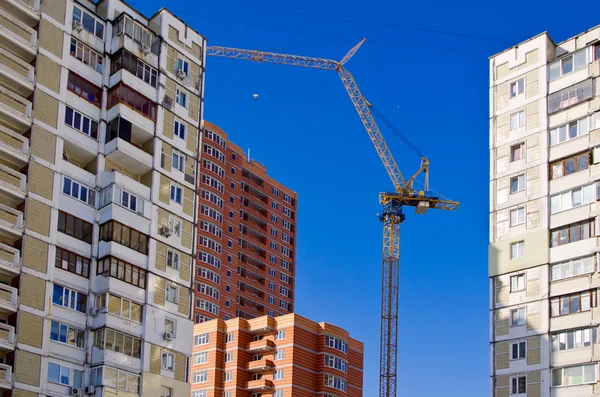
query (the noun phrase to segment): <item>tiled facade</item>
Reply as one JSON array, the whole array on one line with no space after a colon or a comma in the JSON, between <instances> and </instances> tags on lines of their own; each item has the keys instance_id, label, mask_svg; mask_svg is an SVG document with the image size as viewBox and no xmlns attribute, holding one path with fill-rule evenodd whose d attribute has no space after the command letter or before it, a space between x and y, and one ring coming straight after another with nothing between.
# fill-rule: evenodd
<instances>
[{"instance_id":1,"label":"tiled facade","mask_svg":"<svg viewBox=\"0 0 600 397\"><path fill-rule=\"evenodd\" d=\"M600 284L599 262L600 166L600 26L556 45L547 34L541 34L490 58L490 236L489 259L490 295L490 396L495 397L570 397L600 395L600 341L597 336L600 317L597 295Z\"/></svg>"},{"instance_id":2,"label":"tiled facade","mask_svg":"<svg viewBox=\"0 0 600 397\"><path fill-rule=\"evenodd\" d=\"M295 314L289 314L274 318L267 316L246 320L239 318L228 320L214 320L195 325L193 354L190 375L192 386L192 397L258 397L262 396L287 397L298 397L321 396L325 397L362 396L363 378L363 343L352 338L345 330L327 323L317 323Z\"/></svg>"},{"instance_id":3,"label":"tiled facade","mask_svg":"<svg viewBox=\"0 0 600 397\"><path fill-rule=\"evenodd\" d=\"M236 317L248 319L265 315L276 316L293 312L294 297L297 194L268 176L265 167L256 161L248 159L241 149L229 141L225 132L218 127L206 121L204 123L198 192L199 196L198 213L197 265L195 275L194 306L195 322L199 323L217 318L225 320Z\"/></svg>"},{"instance_id":4,"label":"tiled facade","mask_svg":"<svg viewBox=\"0 0 600 397\"><path fill-rule=\"evenodd\" d=\"M0 5L0 392L5 396L75 395L114 396L187 396L191 392L188 377L193 338L192 297L197 220L199 156L206 40L164 8L148 19L119 0L84 1L62 0L1 0Z\"/></svg>"}]
</instances>

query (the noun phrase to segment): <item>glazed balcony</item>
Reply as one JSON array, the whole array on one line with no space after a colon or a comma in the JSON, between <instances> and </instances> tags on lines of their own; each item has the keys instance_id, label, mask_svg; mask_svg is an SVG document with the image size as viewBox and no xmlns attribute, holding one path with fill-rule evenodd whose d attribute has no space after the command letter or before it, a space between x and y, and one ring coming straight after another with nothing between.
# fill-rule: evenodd
<instances>
[{"instance_id":1,"label":"glazed balcony","mask_svg":"<svg viewBox=\"0 0 600 397\"><path fill-rule=\"evenodd\" d=\"M0 124L6 125L15 131L23 133L29 129L32 123L32 103L28 100L0 85Z\"/></svg>"},{"instance_id":2,"label":"glazed balcony","mask_svg":"<svg viewBox=\"0 0 600 397\"><path fill-rule=\"evenodd\" d=\"M18 301L18 290L15 288L4 284L0 284L0 312L5 313L14 313L17 311Z\"/></svg>"},{"instance_id":3,"label":"glazed balcony","mask_svg":"<svg viewBox=\"0 0 600 397\"><path fill-rule=\"evenodd\" d=\"M17 17L21 21L31 27L35 27L35 26L40 19L40 15L39 11L40 5L40 0L3 0L3 8L7 10L11 14Z\"/></svg>"},{"instance_id":4,"label":"glazed balcony","mask_svg":"<svg viewBox=\"0 0 600 397\"><path fill-rule=\"evenodd\" d=\"M105 155L108 160L122 167L137 176L141 176L152 170L152 138L147 132L121 117L118 117L109 123L107 134L107 142L105 146Z\"/></svg>"},{"instance_id":5,"label":"glazed balcony","mask_svg":"<svg viewBox=\"0 0 600 397\"><path fill-rule=\"evenodd\" d=\"M4 156L2 156L5 161L19 169L25 166L28 162L29 146L29 139L28 139L22 135L16 133L8 128L4 127L0 124L0 152Z\"/></svg>"},{"instance_id":6,"label":"glazed balcony","mask_svg":"<svg viewBox=\"0 0 600 397\"><path fill-rule=\"evenodd\" d=\"M20 251L17 249L5 244L0 243L0 273L4 273L9 275L11 277L20 273L21 266L20 265Z\"/></svg>"},{"instance_id":7,"label":"glazed balcony","mask_svg":"<svg viewBox=\"0 0 600 397\"><path fill-rule=\"evenodd\" d=\"M14 15L4 9L0 9L0 45L27 62L31 61L36 56L37 46L37 34L36 30L29 26ZM12 3L16 3L14 0Z\"/></svg>"},{"instance_id":8,"label":"glazed balcony","mask_svg":"<svg viewBox=\"0 0 600 397\"><path fill-rule=\"evenodd\" d=\"M26 193L27 184L25 175L4 165L0 164L0 200L6 204L11 204L15 206L24 201Z\"/></svg>"},{"instance_id":9,"label":"glazed balcony","mask_svg":"<svg viewBox=\"0 0 600 397\"><path fill-rule=\"evenodd\" d=\"M13 367L5 364L0 364L0 389L8 390L12 389L13 385L12 368Z\"/></svg>"},{"instance_id":10,"label":"glazed balcony","mask_svg":"<svg viewBox=\"0 0 600 397\"><path fill-rule=\"evenodd\" d=\"M274 389L274 385L272 381L270 380L264 379L260 379L258 380L248 381L247 389L253 391L261 391L265 392L270 391Z\"/></svg>"},{"instance_id":11,"label":"glazed balcony","mask_svg":"<svg viewBox=\"0 0 600 397\"><path fill-rule=\"evenodd\" d=\"M274 367L274 365L273 361L266 359L260 359L262 360L252 361L248 363L248 371L254 373L261 373L273 371Z\"/></svg>"},{"instance_id":12,"label":"glazed balcony","mask_svg":"<svg viewBox=\"0 0 600 397\"><path fill-rule=\"evenodd\" d=\"M0 79L0 83L11 90L20 94L23 96L28 96L33 92L35 80L35 71L34 67L3 48L0 48L0 75L4 78Z\"/></svg>"},{"instance_id":13,"label":"glazed balcony","mask_svg":"<svg viewBox=\"0 0 600 397\"><path fill-rule=\"evenodd\" d=\"M0 323L0 349L8 350L11 351L15 349L16 340L15 335L15 329L12 325L4 324Z\"/></svg>"},{"instance_id":14,"label":"glazed balcony","mask_svg":"<svg viewBox=\"0 0 600 397\"><path fill-rule=\"evenodd\" d=\"M4 204L0 203L0 243L7 243L11 244L20 239L23 233L23 213ZM0 283L0 289L2 286Z\"/></svg>"}]
</instances>

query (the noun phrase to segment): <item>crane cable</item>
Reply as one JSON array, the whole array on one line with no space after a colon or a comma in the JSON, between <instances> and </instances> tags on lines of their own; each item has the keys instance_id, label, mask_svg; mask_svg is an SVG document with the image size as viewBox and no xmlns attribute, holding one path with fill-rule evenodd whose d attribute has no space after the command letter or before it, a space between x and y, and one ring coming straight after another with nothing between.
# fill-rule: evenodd
<instances>
[{"instance_id":1,"label":"crane cable","mask_svg":"<svg viewBox=\"0 0 600 397\"><path fill-rule=\"evenodd\" d=\"M409 141L407 137L402 134L379 110L369 103L373 113L377 115L396 135L412 150L422 159L426 159L425 155L413 144Z\"/></svg>"}]
</instances>

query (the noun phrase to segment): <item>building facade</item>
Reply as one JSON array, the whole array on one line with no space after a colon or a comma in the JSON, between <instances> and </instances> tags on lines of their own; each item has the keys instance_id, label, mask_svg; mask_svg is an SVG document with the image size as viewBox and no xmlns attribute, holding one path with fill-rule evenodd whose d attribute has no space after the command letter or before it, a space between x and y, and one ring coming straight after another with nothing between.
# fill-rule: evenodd
<instances>
[{"instance_id":1,"label":"building facade","mask_svg":"<svg viewBox=\"0 0 600 397\"><path fill-rule=\"evenodd\" d=\"M0 388L5 396L31 397L40 395L155 396L189 395L188 366L192 351L193 323L191 307L198 203L197 184L206 40L167 10L161 10L148 19L119 0L84 1L60 0L1 0L0 5Z\"/></svg>"},{"instance_id":2,"label":"building facade","mask_svg":"<svg viewBox=\"0 0 600 397\"><path fill-rule=\"evenodd\" d=\"M259 397L263 395L278 397L311 397L316 395L325 397L348 396L362 396L363 366L363 343L351 338L345 330L327 323L317 323L296 314L289 314L278 317L264 316L248 320L237 318L225 321L215 320L195 325L193 355L190 373L192 385L192 397Z\"/></svg>"},{"instance_id":3,"label":"building facade","mask_svg":"<svg viewBox=\"0 0 600 397\"><path fill-rule=\"evenodd\" d=\"M600 281L598 254L600 248L598 216L600 212L600 71L600 26L556 45L545 32L490 58L490 244L489 248L491 396L567 397L600 395L600 343L598 336L600 313L597 297Z\"/></svg>"},{"instance_id":4,"label":"building facade","mask_svg":"<svg viewBox=\"0 0 600 397\"><path fill-rule=\"evenodd\" d=\"M226 133L214 124L204 121L199 184L197 259L194 296L194 316L196 324L216 318L225 320L236 317L248 319L265 315L276 316L293 312L294 297L297 194L268 176L263 165L247 157L241 149L228 140Z\"/></svg>"}]
</instances>

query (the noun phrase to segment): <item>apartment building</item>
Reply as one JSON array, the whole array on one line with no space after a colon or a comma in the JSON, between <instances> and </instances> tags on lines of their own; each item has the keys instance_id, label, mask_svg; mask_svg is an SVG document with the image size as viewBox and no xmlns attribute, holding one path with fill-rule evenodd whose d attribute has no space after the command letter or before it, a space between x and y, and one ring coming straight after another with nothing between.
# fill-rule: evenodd
<instances>
[{"instance_id":1,"label":"apartment building","mask_svg":"<svg viewBox=\"0 0 600 397\"><path fill-rule=\"evenodd\" d=\"M362 396L363 362L363 343L350 337L347 331L327 323L317 323L296 314L288 314L278 317L264 316L248 320L238 318L227 320L214 320L194 325L194 337L193 358L190 371L190 379L192 383L192 397L259 397L265 395L277 397L313 397Z\"/></svg>"},{"instance_id":2,"label":"apartment building","mask_svg":"<svg viewBox=\"0 0 600 397\"><path fill-rule=\"evenodd\" d=\"M598 338L600 311L598 306L600 233L598 218L600 209L600 27L596 27L558 44L545 33L525 41L490 58L490 244L489 248L491 396L590 397L600 395L600 342Z\"/></svg>"},{"instance_id":3,"label":"apartment building","mask_svg":"<svg viewBox=\"0 0 600 397\"><path fill-rule=\"evenodd\" d=\"M0 386L3 396L31 397L40 395L151 396L171 397L189 395L188 366L192 352L193 324L191 305L198 202L197 182L206 40L164 8L148 19L119 0L84 1L60 0L1 0L0 5Z\"/></svg>"},{"instance_id":4,"label":"apartment building","mask_svg":"<svg viewBox=\"0 0 600 397\"><path fill-rule=\"evenodd\" d=\"M247 319L268 315L272 317L293 312L294 294L297 194L268 176L263 165L248 158L241 149L231 142L225 132L215 125L204 121L199 186L197 260L194 295L194 320L198 323L218 318L226 320L236 317Z\"/></svg>"}]
</instances>

